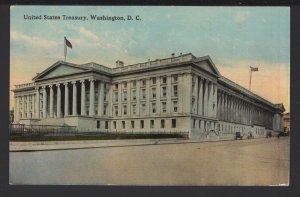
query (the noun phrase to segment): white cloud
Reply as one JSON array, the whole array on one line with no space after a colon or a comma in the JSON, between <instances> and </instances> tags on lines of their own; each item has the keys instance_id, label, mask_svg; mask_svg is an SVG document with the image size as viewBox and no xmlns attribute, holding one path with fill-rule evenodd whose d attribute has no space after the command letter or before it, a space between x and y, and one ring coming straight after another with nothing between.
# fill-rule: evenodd
<instances>
[{"instance_id":1,"label":"white cloud","mask_svg":"<svg viewBox=\"0 0 300 197\"><path fill-rule=\"evenodd\" d=\"M79 32L86 37L94 41L95 42L99 42L99 39L97 35L92 32L88 30L83 27L80 27Z\"/></svg>"},{"instance_id":2,"label":"white cloud","mask_svg":"<svg viewBox=\"0 0 300 197\"><path fill-rule=\"evenodd\" d=\"M53 41L38 37L30 36L14 31L11 31L10 34L11 40L17 42L24 42L22 43L27 44L32 47L33 46L47 48L55 47L58 46L58 43L54 41Z\"/></svg>"},{"instance_id":3,"label":"white cloud","mask_svg":"<svg viewBox=\"0 0 300 197\"><path fill-rule=\"evenodd\" d=\"M249 12L247 11L241 11L239 12L238 12L234 18L234 21L239 24L240 24L245 21L248 17L249 16Z\"/></svg>"}]
</instances>

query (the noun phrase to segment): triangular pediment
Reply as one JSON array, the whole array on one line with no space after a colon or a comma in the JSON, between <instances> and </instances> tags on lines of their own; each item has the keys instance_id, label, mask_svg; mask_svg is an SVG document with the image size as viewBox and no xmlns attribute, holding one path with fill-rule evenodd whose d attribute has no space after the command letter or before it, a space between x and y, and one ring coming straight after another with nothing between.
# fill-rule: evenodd
<instances>
[{"instance_id":1,"label":"triangular pediment","mask_svg":"<svg viewBox=\"0 0 300 197\"><path fill-rule=\"evenodd\" d=\"M56 63L45 70L37 75L33 80L40 80L45 79L58 77L67 75L76 74L89 70L90 69L84 68L80 67L82 66L74 65L69 63L63 62L58 62Z\"/></svg>"},{"instance_id":2,"label":"triangular pediment","mask_svg":"<svg viewBox=\"0 0 300 197\"><path fill-rule=\"evenodd\" d=\"M212 61L209 56L204 56L206 57L202 57L194 59L194 64L198 66L199 68L204 70L215 75L220 76L220 73L217 68Z\"/></svg>"}]
</instances>

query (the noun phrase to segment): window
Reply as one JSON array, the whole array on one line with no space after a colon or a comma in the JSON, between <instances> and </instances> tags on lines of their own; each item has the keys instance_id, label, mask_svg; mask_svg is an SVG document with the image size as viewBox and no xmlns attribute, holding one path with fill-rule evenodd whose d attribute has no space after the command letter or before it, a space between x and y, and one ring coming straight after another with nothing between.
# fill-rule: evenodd
<instances>
[{"instance_id":1,"label":"window","mask_svg":"<svg viewBox=\"0 0 300 197\"><path fill-rule=\"evenodd\" d=\"M146 89L142 89L142 99L146 99Z\"/></svg>"},{"instance_id":2,"label":"window","mask_svg":"<svg viewBox=\"0 0 300 197\"><path fill-rule=\"evenodd\" d=\"M152 88L152 98L156 98L156 88Z\"/></svg>"},{"instance_id":3,"label":"window","mask_svg":"<svg viewBox=\"0 0 300 197\"><path fill-rule=\"evenodd\" d=\"M154 128L154 120L150 120L150 128Z\"/></svg>"},{"instance_id":4,"label":"window","mask_svg":"<svg viewBox=\"0 0 300 197\"><path fill-rule=\"evenodd\" d=\"M132 107L132 113L135 114L136 114L136 104L133 104Z\"/></svg>"},{"instance_id":5,"label":"window","mask_svg":"<svg viewBox=\"0 0 300 197\"><path fill-rule=\"evenodd\" d=\"M152 85L155 85L156 83L156 78L152 78Z\"/></svg>"},{"instance_id":6,"label":"window","mask_svg":"<svg viewBox=\"0 0 300 197\"><path fill-rule=\"evenodd\" d=\"M152 113L156 113L156 103L152 103Z\"/></svg>"},{"instance_id":7,"label":"window","mask_svg":"<svg viewBox=\"0 0 300 197\"><path fill-rule=\"evenodd\" d=\"M131 128L134 128L134 121L131 121Z\"/></svg>"},{"instance_id":8,"label":"window","mask_svg":"<svg viewBox=\"0 0 300 197\"><path fill-rule=\"evenodd\" d=\"M108 129L108 121L105 121L105 129Z\"/></svg>"},{"instance_id":9,"label":"window","mask_svg":"<svg viewBox=\"0 0 300 197\"><path fill-rule=\"evenodd\" d=\"M140 123L140 128L144 128L144 120L141 120Z\"/></svg>"},{"instance_id":10,"label":"window","mask_svg":"<svg viewBox=\"0 0 300 197\"><path fill-rule=\"evenodd\" d=\"M127 115L127 105L124 105L123 108L123 114L126 115Z\"/></svg>"},{"instance_id":11,"label":"window","mask_svg":"<svg viewBox=\"0 0 300 197\"><path fill-rule=\"evenodd\" d=\"M176 119L172 119L172 128L176 128Z\"/></svg>"},{"instance_id":12,"label":"window","mask_svg":"<svg viewBox=\"0 0 300 197\"><path fill-rule=\"evenodd\" d=\"M118 84L115 84L115 89L118 89Z\"/></svg>"},{"instance_id":13,"label":"window","mask_svg":"<svg viewBox=\"0 0 300 197\"><path fill-rule=\"evenodd\" d=\"M127 101L127 91L123 91L123 100L126 101Z\"/></svg>"},{"instance_id":14,"label":"window","mask_svg":"<svg viewBox=\"0 0 300 197\"><path fill-rule=\"evenodd\" d=\"M162 112L165 113L166 111L166 102L162 102Z\"/></svg>"},{"instance_id":15,"label":"window","mask_svg":"<svg viewBox=\"0 0 300 197\"><path fill-rule=\"evenodd\" d=\"M124 82L124 88L127 88L127 82Z\"/></svg>"},{"instance_id":16,"label":"window","mask_svg":"<svg viewBox=\"0 0 300 197\"><path fill-rule=\"evenodd\" d=\"M132 87L135 88L136 86L136 81L134 81L136 80L132 81Z\"/></svg>"},{"instance_id":17,"label":"window","mask_svg":"<svg viewBox=\"0 0 300 197\"><path fill-rule=\"evenodd\" d=\"M115 106L114 108L115 112L115 116L118 116L118 106Z\"/></svg>"},{"instance_id":18,"label":"window","mask_svg":"<svg viewBox=\"0 0 300 197\"><path fill-rule=\"evenodd\" d=\"M145 114L146 112L146 104L144 102L142 105L142 113Z\"/></svg>"},{"instance_id":19,"label":"window","mask_svg":"<svg viewBox=\"0 0 300 197\"><path fill-rule=\"evenodd\" d=\"M107 101L107 92L104 92L104 101Z\"/></svg>"},{"instance_id":20,"label":"window","mask_svg":"<svg viewBox=\"0 0 300 197\"><path fill-rule=\"evenodd\" d=\"M173 87L173 96L176 97L178 96L178 87L179 86L175 85Z\"/></svg>"},{"instance_id":21,"label":"window","mask_svg":"<svg viewBox=\"0 0 300 197\"><path fill-rule=\"evenodd\" d=\"M167 77L163 77L162 79L162 83L167 83Z\"/></svg>"},{"instance_id":22,"label":"window","mask_svg":"<svg viewBox=\"0 0 300 197\"><path fill-rule=\"evenodd\" d=\"M197 120L193 119L193 128L197 127L196 126L196 121Z\"/></svg>"},{"instance_id":23,"label":"window","mask_svg":"<svg viewBox=\"0 0 300 197\"><path fill-rule=\"evenodd\" d=\"M118 102L118 92L115 92L115 102Z\"/></svg>"},{"instance_id":24,"label":"window","mask_svg":"<svg viewBox=\"0 0 300 197\"><path fill-rule=\"evenodd\" d=\"M125 129L125 121L122 121L122 128Z\"/></svg>"},{"instance_id":25,"label":"window","mask_svg":"<svg viewBox=\"0 0 300 197\"><path fill-rule=\"evenodd\" d=\"M177 109L177 104L178 102L177 101L173 101L173 111L176 112L177 112L178 108Z\"/></svg>"},{"instance_id":26,"label":"window","mask_svg":"<svg viewBox=\"0 0 300 197\"><path fill-rule=\"evenodd\" d=\"M113 126L115 130L116 128L116 121L113 121Z\"/></svg>"},{"instance_id":27,"label":"window","mask_svg":"<svg viewBox=\"0 0 300 197\"><path fill-rule=\"evenodd\" d=\"M173 78L174 82L177 82L178 80L178 75L174 75Z\"/></svg>"},{"instance_id":28,"label":"window","mask_svg":"<svg viewBox=\"0 0 300 197\"><path fill-rule=\"evenodd\" d=\"M97 128L100 128L100 120L97 120Z\"/></svg>"},{"instance_id":29,"label":"window","mask_svg":"<svg viewBox=\"0 0 300 197\"><path fill-rule=\"evenodd\" d=\"M146 86L146 80L144 78L142 81L142 86Z\"/></svg>"},{"instance_id":30,"label":"window","mask_svg":"<svg viewBox=\"0 0 300 197\"><path fill-rule=\"evenodd\" d=\"M167 88L166 87L162 87L163 93L163 97L166 97L167 95Z\"/></svg>"},{"instance_id":31,"label":"window","mask_svg":"<svg viewBox=\"0 0 300 197\"><path fill-rule=\"evenodd\" d=\"M133 100L136 100L136 90L133 90L132 92L132 96Z\"/></svg>"},{"instance_id":32,"label":"window","mask_svg":"<svg viewBox=\"0 0 300 197\"><path fill-rule=\"evenodd\" d=\"M161 128L165 128L165 120L161 120Z\"/></svg>"}]
</instances>

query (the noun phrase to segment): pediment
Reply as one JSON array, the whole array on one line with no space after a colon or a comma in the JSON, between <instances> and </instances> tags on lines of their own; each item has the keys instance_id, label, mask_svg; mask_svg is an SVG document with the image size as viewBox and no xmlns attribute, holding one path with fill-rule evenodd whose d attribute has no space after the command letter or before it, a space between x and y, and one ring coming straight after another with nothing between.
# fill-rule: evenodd
<instances>
[{"instance_id":1,"label":"pediment","mask_svg":"<svg viewBox=\"0 0 300 197\"><path fill-rule=\"evenodd\" d=\"M33 80L39 80L51 78L57 77L74 74L80 73L89 70L76 65L72 65L68 63L63 62L59 62L51 66L45 70L41 73L36 76Z\"/></svg>"},{"instance_id":2,"label":"pediment","mask_svg":"<svg viewBox=\"0 0 300 197\"><path fill-rule=\"evenodd\" d=\"M215 75L219 76L221 75L217 68L212 61L209 56L205 56L205 57L198 58L194 60L194 64L198 66L200 68L206 71Z\"/></svg>"}]
</instances>

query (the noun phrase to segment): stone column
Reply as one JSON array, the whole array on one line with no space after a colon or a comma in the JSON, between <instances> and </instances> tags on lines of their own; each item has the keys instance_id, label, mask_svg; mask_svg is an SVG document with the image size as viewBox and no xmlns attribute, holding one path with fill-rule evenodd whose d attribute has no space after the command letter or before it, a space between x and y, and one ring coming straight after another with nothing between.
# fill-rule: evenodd
<instances>
[{"instance_id":1,"label":"stone column","mask_svg":"<svg viewBox=\"0 0 300 197\"><path fill-rule=\"evenodd\" d=\"M25 117L25 97L23 94L22 99L22 119L26 118Z\"/></svg>"},{"instance_id":2,"label":"stone column","mask_svg":"<svg viewBox=\"0 0 300 197\"><path fill-rule=\"evenodd\" d=\"M53 118L53 102L54 98L53 93L53 86L51 85L49 85L50 89L50 110L49 108L50 112L50 118Z\"/></svg>"},{"instance_id":3,"label":"stone column","mask_svg":"<svg viewBox=\"0 0 300 197\"><path fill-rule=\"evenodd\" d=\"M16 123L17 117L17 96L15 96L14 99L14 121L12 122Z\"/></svg>"},{"instance_id":4,"label":"stone column","mask_svg":"<svg viewBox=\"0 0 300 197\"><path fill-rule=\"evenodd\" d=\"M84 116L86 115L85 102L85 80L81 80L80 83L81 81L81 115Z\"/></svg>"},{"instance_id":5,"label":"stone column","mask_svg":"<svg viewBox=\"0 0 300 197\"><path fill-rule=\"evenodd\" d=\"M208 116L208 82L209 81L205 80L204 85L204 100L203 98L204 102L204 106L203 104L204 110L204 116Z\"/></svg>"},{"instance_id":6,"label":"stone column","mask_svg":"<svg viewBox=\"0 0 300 197\"><path fill-rule=\"evenodd\" d=\"M65 88L65 99L64 112L64 116L68 116L69 114L69 93L68 82L66 82L65 84L64 82Z\"/></svg>"},{"instance_id":7,"label":"stone column","mask_svg":"<svg viewBox=\"0 0 300 197\"><path fill-rule=\"evenodd\" d=\"M118 114L119 116L123 116L124 111L123 113L122 99L123 101L122 95L123 91L121 90L123 90L122 85L123 85L122 83L118 83ZM127 106L127 110L128 112L128 108Z\"/></svg>"},{"instance_id":8,"label":"stone column","mask_svg":"<svg viewBox=\"0 0 300 197\"><path fill-rule=\"evenodd\" d=\"M215 107L213 111L214 112L213 115L215 117L217 117L218 107L218 102L217 104L218 100L218 88L216 84L213 85L214 89L213 96L214 100L213 98L215 106Z\"/></svg>"},{"instance_id":9,"label":"stone column","mask_svg":"<svg viewBox=\"0 0 300 197\"><path fill-rule=\"evenodd\" d=\"M41 87L43 88L43 118L46 118L47 116L47 97L46 86Z\"/></svg>"},{"instance_id":10,"label":"stone column","mask_svg":"<svg viewBox=\"0 0 300 197\"><path fill-rule=\"evenodd\" d=\"M128 81L127 84L127 114L130 115L131 115L131 81Z\"/></svg>"},{"instance_id":11,"label":"stone column","mask_svg":"<svg viewBox=\"0 0 300 197\"><path fill-rule=\"evenodd\" d=\"M161 113L161 101L160 101L162 89L161 88L161 79L159 76L156 81L156 113L159 114ZM149 106L149 110L151 114L151 106ZM151 91L151 99L152 97L152 89ZM151 103L150 105L152 105Z\"/></svg>"},{"instance_id":12,"label":"stone column","mask_svg":"<svg viewBox=\"0 0 300 197\"><path fill-rule=\"evenodd\" d=\"M198 83L199 89L198 94L199 92L198 97L198 113L199 115L203 115L203 79L201 78L199 78L199 82Z\"/></svg>"},{"instance_id":13,"label":"stone column","mask_svg":"<svg viewBox=\"0 0 300 197\"><path fill-rule=\"evenodd\" d=\"M147 78L146 81L146 109L145 114L147 114L147 116L150 112L150 99L151 89L150 85L151 81L150 78Z\"/></svg>"},{"instance_id":14,"label":"stone column","mask_svg":"<svg viewBox=\"0 0 300 197\"><path fill-rule=\"evenodd\" d=\"M73 90L72 103L72 115L75 115L73 116L77 115L77 90L76 81L74 81L72 82L73 86Z\"/></svg>"},{"instance_id":15,"label":"stone column","mask_svg":"<svg viewBox=\"0 0 300 197\"><path fill-rule=\"evenodd\" d=\"M60 84L55 85L57 86L57 117L60 118L61 118L61 93Z\"/></svg>"},{"instance_id":16,"label":"stone column","mask_svg":"<svg viewBox=\"0 0 300 197\"><path fill-rule=\"evenodd\" d=\"M197 108L198 104L198 77L195 75L193 75L192 78L193 84L194 82L193 93L194 105L192 107L192 113L197 114L198 106Z\"/></svg>"},{"instance_id":17,"label":"stone column","mask_svg":"<svg viewBox=\"0 0 300 197\"><path fill-rule=\"evenodd\" d=\"M171 109L172 103L171 104L172 100L171 102L172 90L173 86L172 85L172 76L170 75L171 76L167 76L167 96L166 111L167 113L171 113Z\"/></svg>"},{"instance_id":18,"label":"stone column","mask_svg":"<svg viewBox=\"0 0 300 197\"><path fill-rule=\"evenodd\" d=\"M29 103L30 99L29 99L31 95L27 95L27 118L30 118L30 101Z\"/></svg>"},{"instance_id":19,"label":"stone column","mask_svg":"<svg viewBox=\"0 0 300 197\"><path fill-rule=\"evenodd\" d=\"M36 117L37 119L40 118L40 98L39 91L39 87L36 87L35 91L36 89Z\"/></svg>"},{"instance_id":20,"label":"stone column","mask_svg":"<svg viewBox=\"0 0 300 197\"><path fill-rule=\"evenodd\" d=\"M98 116L103 116L104 106L104 83L103 81L99 81L98 88Z\"/></svg>"},{"instance_id":21,"label":"stone column","mask_svg":"<svg viewBox=\"0 0 300 197\"><path fill-rule=\"evenodd\" d=\"M95 115L94 100L95 96L94 95L94 81L96 80L92 79L88 81L90 81L90 97L89 102L90 100L89 105L89 116L93 116Z\"/></svg>"},{"instance_id":22,"label":"stone column","mask_svg":"<svg viewBox=\"0 0 300 197\"><path fill-rule=\"evenodd\" d=\"M140 115L140 80L136 80L136 115Z\"/></svg>"}]
</instances>

